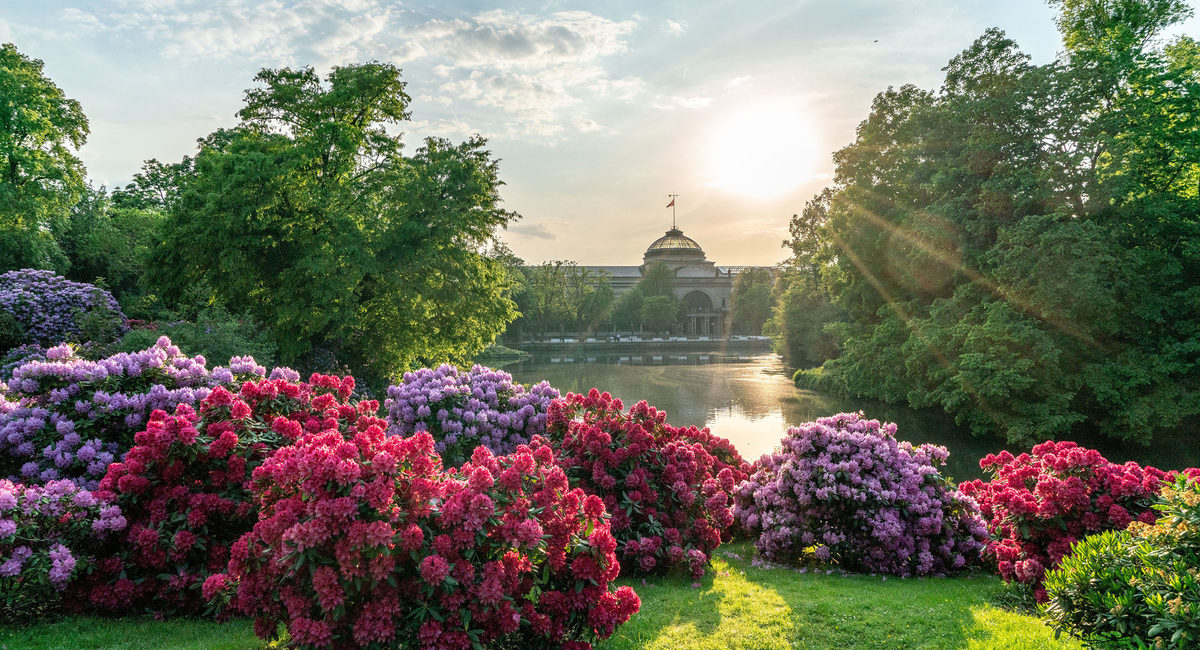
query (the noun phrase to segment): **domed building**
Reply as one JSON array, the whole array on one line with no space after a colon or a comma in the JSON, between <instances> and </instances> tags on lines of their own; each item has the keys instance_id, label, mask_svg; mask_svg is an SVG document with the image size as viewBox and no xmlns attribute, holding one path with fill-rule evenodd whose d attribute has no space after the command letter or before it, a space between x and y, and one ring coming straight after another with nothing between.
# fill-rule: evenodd
<instances>
[{"instance_id":1,"label":"domed building","mask_svg":"<svg viewBox=\"0 0 1200 650\"><path fill-rule=\"evenodd\" d=\"M617 297L633 288L640 281L648 267L659 261L675 272L675 296L681 302L683 334L691 336L723 336L727 333L726 325L729 321L730 300L734 277L743 268L719 267L707 259L700 245L675 226L648 246L644 254L642 264L638 266L588 266L591 269L609 274L611 287Z\"/></svg>"}]
</instances>

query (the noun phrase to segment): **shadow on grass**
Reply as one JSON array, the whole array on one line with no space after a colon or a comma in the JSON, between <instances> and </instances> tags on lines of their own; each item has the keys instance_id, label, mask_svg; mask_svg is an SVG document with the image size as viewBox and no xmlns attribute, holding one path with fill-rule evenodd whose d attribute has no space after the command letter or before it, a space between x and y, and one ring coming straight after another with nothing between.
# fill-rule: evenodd
<instances>
[{"instance_id":1,"label":"shadow on grass","mask_svg":"<svg viewBox=\"0 0 1200 650\"><path fill-rule=\"evenodd\" d=\"M124 650L148 650L166 648L181 650L244 650L270 647L254 635L252 623L248 620L237 620L219 624L206 619L179 618L159 621L151 617L108 618L79 616L65 618L57 621L23 625L0 625L0 650L63 650L120 648Z\"/></svg>"},{"instance_id":2,"label":"shadow on grass","mask_svg":"<svg viewBox=\"0 0 1200 650\"><path fill-rule=\"evenodd\" d=\"M751 567L752 546L744 542L722 547L714 557L713 572L694 590L689 580L660 578L643 587L638 580L626 580L642 597L642 610L600 648L661 648L669 650L735 648L966 648L1078 648L1079 644L1066 640L1055 642L1053 632L1035 617L998 609L992 601L1002 589L998 578L982 575L947 578L905 579L802 572L794 570Z\"/></svg>"}]
</instances>

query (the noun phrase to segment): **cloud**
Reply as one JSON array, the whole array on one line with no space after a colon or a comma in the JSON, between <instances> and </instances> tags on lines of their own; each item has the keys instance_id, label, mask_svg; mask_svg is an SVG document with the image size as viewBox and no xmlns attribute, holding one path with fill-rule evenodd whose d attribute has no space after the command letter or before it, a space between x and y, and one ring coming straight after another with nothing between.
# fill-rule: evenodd
<instances>
[{"instance_id":1,"label":"cloud","mask_svg":"<svg viewBox=\"0 0 1200 650\"><path fill-rule=\"evenodd\" d=\"M656 108L663 110L674 110L678 109L695 110L705 108L712 103L712 98L707 96L690 96L682 97L674 96L665 101L656 102L652 105Z\"/></svg>"},{"instance_id":2,"label":"cloud","mask_svg":"<svg viewBox=\"0 0 1200 650\"><path fill-rule=\"evenodd\" d=\"M628 50L627 39L637 27L638 20L614 20L586 11L563 11L536 15L500 9L460 17L428 18L388 0L128 0L122 3L102 4L89 10L63 9L60 20L77 33L104 33L105 41L117 35L146 42L164 58L180 62L243 61L254 67L313 65L319 70L348 62L382 57L396 64L412 63L430 71L409 90L438 104L459 105L464 103L489 110L482 112L486 130L501 134L559 139L569 132L592 131L601 127L581 106L594 100L632 102L644 93L644 82L636 76L609 74L604 59Z\"/></svg>"},{"instance_id":3,"label":"cloud","mask_svg":"<svg viewBox=\"0 0 1200 650\"><path fill-rule=\"evenodd\" d=\"M603 128L596 122L588 118L579 117L574 119L572 123L579 132L589 132L601 130Z\"/></svg>"},{"instance_id":4,"label":"cloud","mask_svg":"<svg viewBox=\"0 0 1200 650\"><path fill-rule=\"evenodd\" d=\"M75 7L66 7L59 14L64 23L71 27L73 33L87 32L91 32L103 30L106 26L96 16L87 13Z\"/></svg>"},{"instance_id":5,"label":"cloud","mask_svg":"<svg viewBox=\"0 0 1200 650\"><path fill-rule=\"evenodd\" d=\"M508 226L508 231L522 236L537 239L553 240L557 237L548 229L544 223L524 223L515 225Z\"/></svg>"},{"instance_id":6,"label":"cloud","mask_svg":"<svg viewBox=\"0 0 1200 650\"><path fill-rule=\"evenodd\" d=\"M663 30L669 34L680 36L686 32L687 26L685 22L667 19L663 25Z\"/></svg>"},{"instance_id":7,"label":"cloud","mask_svg":"<svg viewBox=\"0 0 1200 650\"><path fill-rule=\"evenodd\" d=\"M324 67L389 49L381 40L397 16L397 12L380 0L303 0L288 2L281 0L179 0L173 3L154 0L136 0L123 5L106 7L91 14L75 8L64 10L63 16L69 23L91 31L107 30L135 34L159 45L162 56L175 59L223 60L245 58L260 64L285 65L308 64ZM421 54L410 45L400 44L395 51L405 61Z\"/></svg>"},{"instance_id":8,"label":"cloud","mask_svg":"<svg viewBox=\"0 0 1200 650\"><path fill-rule=\"evenodd\" d=\"M585 11L556 12L545 17L527 15L498 9L481 13L470 19L431 20L411 30L410 34L457 67L524 68L548 67L570 62L585 64L626 49L625 39L637 25L634 21L613 21Z\"/></svg>"},{"instance_id":9,"label":"cloud","mask_svg":"<svg viewBox=\"0 0 1200 650\"><path fill-rule=\"evenodd\" d=\"M584 132L602 128L596 121L571 110L590 98L605 98L628 103L641 93L645 85L639 77L610 77L601 59L627 50L626 38L636 27L635 20L615 21L584 11L557 12L542 17L500 10L491 10L468 19L430 20L409 30L408 34L438 61L433 74L448 79L438 87L447 97L498 110L506 117L503 131L511 135L533 135L552 138L562 136L568 129Z\"/></svg>"}]
</instances>

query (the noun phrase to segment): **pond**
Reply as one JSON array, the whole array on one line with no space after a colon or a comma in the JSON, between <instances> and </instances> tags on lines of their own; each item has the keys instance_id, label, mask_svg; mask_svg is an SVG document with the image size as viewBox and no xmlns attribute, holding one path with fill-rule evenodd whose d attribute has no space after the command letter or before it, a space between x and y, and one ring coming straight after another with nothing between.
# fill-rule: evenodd
<instances>
[{"instance_id":1,"label":"pond","mask_svg":"<svg viewBox=\"0 0 1200 650\"><path fill-rule=\"evenodd\" d=\"M840 412L862 411L869 417L898 424L898 439L918 443L930 442L948 447L951 457L942 472L958 481L981 477L978 459L1007 447L1016 454L1018 449L999 439L977 437L957 426L951 416L937 411L917 410L872 401L837 397L795 388L778 355L754 355L633 353L620 355L565 356L538 356L503 368L522 384L545 380L563 392L583 393L594 387L620 398L627 408L641 399L666 412L669 424L708 427L714 434L727 438L751 461L777 448L788 427ZM1166 469L1200 466L1200 446L1188 439L1157 441L1153 447L1116 444L1106 440L1079 440L1080 444L1097 448L1109 459L1116 462L1134 461Z\"/></svg>"}]
</instances>

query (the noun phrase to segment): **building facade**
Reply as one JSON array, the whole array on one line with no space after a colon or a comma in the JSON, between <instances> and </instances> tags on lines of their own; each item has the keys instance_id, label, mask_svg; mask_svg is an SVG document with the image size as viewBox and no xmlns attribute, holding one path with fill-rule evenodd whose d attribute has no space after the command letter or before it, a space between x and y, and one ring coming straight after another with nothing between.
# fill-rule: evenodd
<instances>
[{"instance_id":1,"label":"building facade","mask_svg":"<svg viewBox=\"0 0 1200 650\"><path fill-rule=\"evenodd\" d=\"M683 334L690 336L724 336L727 332L727 326L730 321L731 295L734 279L741 268L720 267L708 260L700 245L677 228L672 228L650 245L645 251L642 264L637 266L587 266L592 270L604 272L610 276L610 284L617 297L630 290L639 282L650 265L660 261L675 272L675 297L681 302Z\"/></svg>"}]
</instances>

